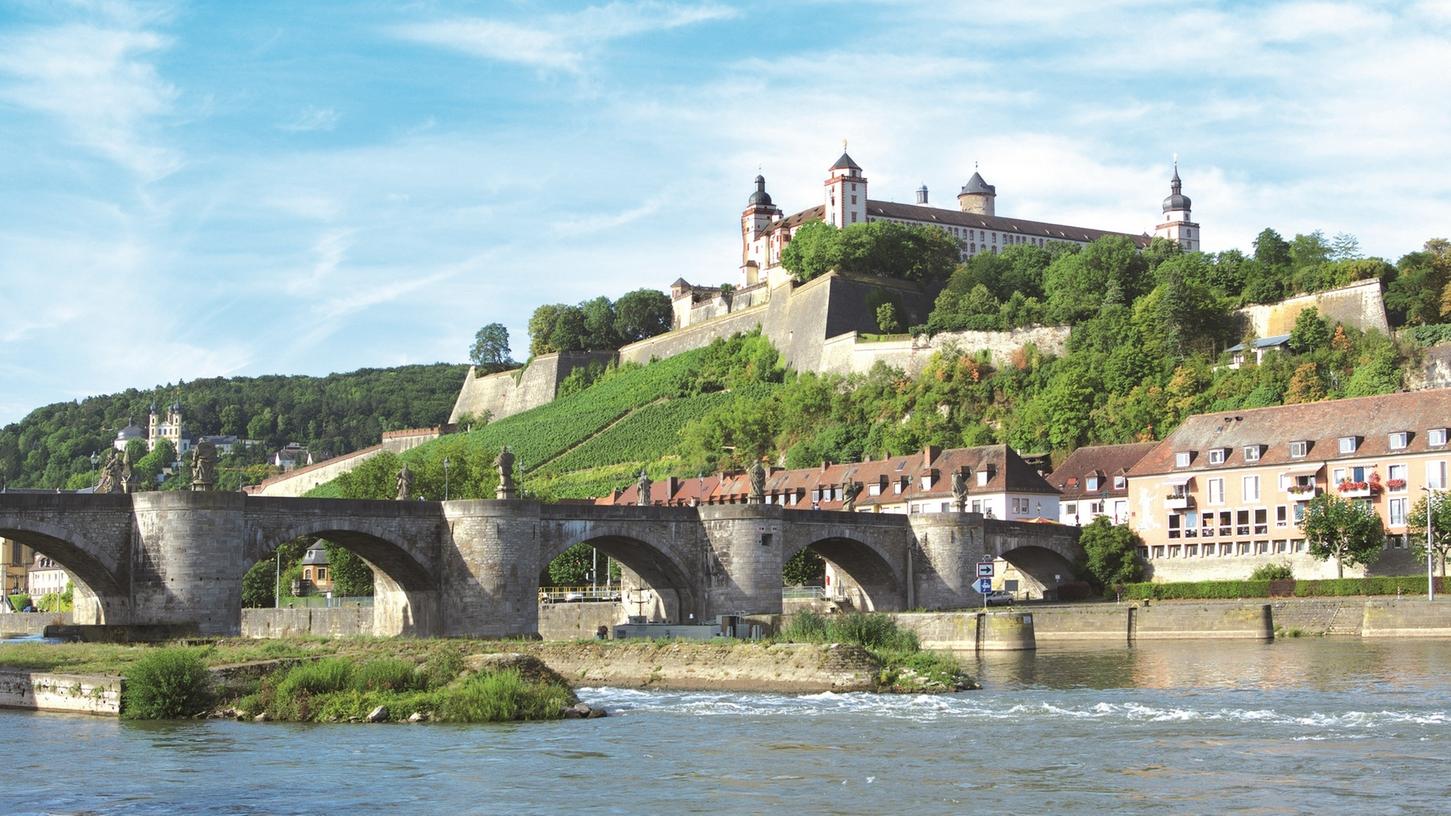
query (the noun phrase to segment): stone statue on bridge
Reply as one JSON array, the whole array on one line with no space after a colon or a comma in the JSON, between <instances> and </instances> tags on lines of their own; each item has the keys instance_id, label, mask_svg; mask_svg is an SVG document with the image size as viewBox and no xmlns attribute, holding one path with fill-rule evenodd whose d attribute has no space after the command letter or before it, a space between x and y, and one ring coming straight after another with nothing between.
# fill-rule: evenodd
<instances>
[{"instance_id":1,"label":"stone statue on bridge","mask_svg":"<svg viewBox=\"0 0 1451 816\"><path fill-rule=\"evenodd\" d=\"M121 456L120 477L120 488L122 493L129 494L136 492L136 475L134 471L131 454L129 450L124 450Z\"/></svg>"},{"instance_id":2,"label":"stone statue on bridge","mask_svg":"<svg viewBox=\"0 0 1451 816\"><path fill-rule=\"evenodd\" d=\"M511 500L517 498L517 490L514 478L514 467L515 457L508 447L504 445L493 463L498 472L499 479L495 497L500 500Z\"/></svg>"},{"instance_id":3,"label":"stone statue on bridge","mask_svg":"<svg viewBox=\"0 0 1451 816\"><path fill-rule=\"evenodd\" d=\"M102 467L100 478L94 490L95 494L113 494L122 492L121 480L122 476L122 471L119 452L113 449L110 450Z\"/></svg>"},{"instance_id":4,"label":"stone statue on bridge","mask_svg":"<svg viewBox=\"0 0 1451 816\"><path fill-rule=\"evenodd\" d=\"M951 489L955 508L958 513L965 511L968 498L968 490L966 480L966 476L962 468L960 467L953 471L951 482Z\"/></svg>"},{"instance_id":5,"label":"stone statue on bridge","mask_svg":"<svg viewBox=\"0 0 1451 816\"><path fill-rule=\"evenodd\" d=\"M863 483L849 480L842 485L843 499L842 510L848 512L855 512L856 506L856 500L863 488Z\"/></svg>"},{"instance_id":6,"label":"stone statue on bridge","mask_svg":"<svg viewBox=\"0 0 1451 816\"><path fill-rule=\"evenodd\" d=\"M652 503L652 482L646 470L642 468L638 476L637 485L638 492L636 505L643 506L650 506Z\"/></svg>"},{"instance_id":7,"label":"stone statue on bridge","mask_svg":"<svg viewBox=\"0 0 1451 816\"><path fill-rule=\"evenodd\" d=\"M217 462L218 456L215 444L203 437L193 449L191 463L192 491L210 491L215 489L217 477Z\"/></svg>"},{"instance_id":8,"label":"stone statue on bridge","mask_svg":"<svg viewBox=\"0 0 1451 816\"><path fill-rule=\"evenodd\" d=\"M756 460L749 469L750 489L747 504L765 504L765 488L767 473L766 469L760 460Z\"/></svg>"},{"instance_id":9,"label":"stone statue on bridge","mask_svg":"<svg viewBox=\"0 0 1451 816\"><path fill-rule=\"evenodd\" d=\"M414 474L405 462L402 466L396 477L396 500L401 501L408 501L411 497L414 480Z\"/></svg>"}]
</instances>

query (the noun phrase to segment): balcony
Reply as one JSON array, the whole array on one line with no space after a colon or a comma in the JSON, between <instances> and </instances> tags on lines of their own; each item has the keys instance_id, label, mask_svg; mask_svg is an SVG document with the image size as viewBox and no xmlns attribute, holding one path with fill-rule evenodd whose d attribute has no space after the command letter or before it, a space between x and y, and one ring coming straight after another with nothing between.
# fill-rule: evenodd
<instances>
[{"instance_id":1,"label":"balcony","mask_svg":"<svg viewBox=\"0 0 1451 816\"><path fill-rule=\"evenodd\" d=\"M1170 494L1165 497L1165 505L1167 510L1186 510L1191 509L1194 505L1192 496L1185 494Z\"/></svg>"},{"instance_id":2,"label":"balcony","mask_svg":"<svg viewBox=\"0 0 1451 816\"><path fill-rule=\"evenodd\" d=\"M1345 498L1367 498L1371 496L1373 492L1373 487L1371 483L1367 481L1353 481L1347 480L1339 483L1337 487L1337 491L1339 495Z\"/></svg>"},{"instance_id":3,"label":"balcony","mask_svg":"<svg viewBox=\"0 0 1451 816\"><path fill-rule=\"evenodd\" d=\"M1312 485L1292 485L1286 489L1292 501L1301 502L1307 502L1313 499L1318 492L1316 487Z\"/></svg>"}]
</instances>

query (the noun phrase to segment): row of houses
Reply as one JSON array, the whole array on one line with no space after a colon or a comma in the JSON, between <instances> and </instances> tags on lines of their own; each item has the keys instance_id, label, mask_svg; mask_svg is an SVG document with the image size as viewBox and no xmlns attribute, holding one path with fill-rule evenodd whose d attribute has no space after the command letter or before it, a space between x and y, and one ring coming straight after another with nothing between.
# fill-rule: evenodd
<instances>
[{"instance_id":1,"label":"row of houses","mask_svg":"<svg viewBox=\"0 0 1451 816\"><path fill-rule=\"evenodd\" d=\"M954 511L952 475L961 472L968 496L965 510L1003 519L1082 526L1101 516L1132 527L1144 541L1140 554L1153 577L1164 580L1242 578L1262 563L1289 563L1300 578L1332 577L1335 566L1310 558L1301 526L1308 501L1327 492L1367 505L1380 516L1388 532L1387 551L1372 570L1383 573L1415 570L1409 551L1407 516L1422 492L1446 489L1451 450L1451 388L1285 406L1208 413L1190 417L1163 441L1079 448L1048 474L1006 445L944 450L931 446L915 454L813 468L769 470L764 501L797 510L844 510L846 485L861 484L852 508L858 512L931 513ZM648 501L642 501L638 484L597 500L600 504L696 505L746 503L751 480L742 472L652 482Z\"/></svg>"}]
</instances>

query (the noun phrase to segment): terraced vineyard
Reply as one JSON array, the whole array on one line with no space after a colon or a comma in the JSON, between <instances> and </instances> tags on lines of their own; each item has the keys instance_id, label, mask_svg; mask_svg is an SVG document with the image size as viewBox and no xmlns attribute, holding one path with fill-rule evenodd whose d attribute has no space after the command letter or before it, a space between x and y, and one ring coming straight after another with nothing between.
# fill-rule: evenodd
<instances>
[{"instance_id":1,"label":"terraced vineyard","mask_svg":"<svg viewBox=\"0 0 1451 816\"><path fill-rule=\"evenodd\" d=\"M619 422L548 463L540 472L544 474L556 474L630 462L638 463L653 461L671 452L678 442L680 429L690 421L732 398L726 391L658 402L633 411Z\"/></svg>"}]
</instances>

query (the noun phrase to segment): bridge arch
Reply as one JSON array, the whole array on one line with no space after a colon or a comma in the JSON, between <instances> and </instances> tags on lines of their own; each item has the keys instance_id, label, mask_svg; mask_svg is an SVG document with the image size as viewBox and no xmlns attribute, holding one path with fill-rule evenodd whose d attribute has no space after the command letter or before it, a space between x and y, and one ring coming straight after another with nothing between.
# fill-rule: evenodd
<instances>
[{"instance_id":1,"label":"bridge arch","mask_svg":"<svg viewBox=\"0 0 1451 816\"><path fill-rule=\"evenodd\" d=\"M656 543L660 541L674 541L675 537L663 529L653 529L656 525L625 521L609 521L567 525L565 529L541 542L539 566L542 573L552 561L571 547L582 544L594 547L620 564L625 572L621 602L627 614L680 622L699 615L699 599L691 576L694 572L673 547Z\"/></svg>"},{"instance_id":2,"label":"bridge arch","mask_svg":"<svg viewBox=\"0 0 1451 816\"><path fill-rule=\"evenodd\" d=\"M1019 591L1026 591L1029 597L1043 597L1063 582L1076 580L1078 565L1056 549L1037 545L1025 545L1006 550L998 554L1016 573L1021 583Z\"/></svg>"},{"instance_id":3,"label":"bridge arch","mask_svg":"<svg viewBox=\"0 0 1451 816\"><path fill-rule=\"evenodd\" d=\"M361 558L374 572L374 635L432 636L439 633L440 623L437 580L430 565L398 535L378 529L378 525L365 518L334 517L330 518L306 518L275 527L258 526L248 538L244 572L258 562L270 557L285 543L304 537L319 538L340 546Z\"/></svg>"},{"instance_id":4,"label":"bridge arch","mask_svg":"<svg viewBox=\"0 0 1451 816\"><path fill-rule=\"evenodd\" d=\"M118 558L93 544L86 537L67 527L43 520L10 515L0 515L0 538L20 543L39 555L49 558L68 572L74 580L77 602L75 620L80 623L125 623L129 618L129 606L122 576L118 574L122 568Z\"/></svg>"},{"instance_id":5,"label":"bridge arch","mask_svg":"<svg viewBox=\"0 0 1451 816\"><path fill-rule=\"evenodd\" d=\"M906 608L905 591L905 579L891 552L879 545L868 543L866 536L833 531L800 536L789 543L783 554L783 564L803 550L809 549L825 560L839 576L846 576L850 583L846 591L861 611L899 611Z\"/></svg>"}]
</instances>

